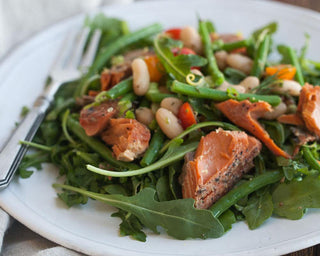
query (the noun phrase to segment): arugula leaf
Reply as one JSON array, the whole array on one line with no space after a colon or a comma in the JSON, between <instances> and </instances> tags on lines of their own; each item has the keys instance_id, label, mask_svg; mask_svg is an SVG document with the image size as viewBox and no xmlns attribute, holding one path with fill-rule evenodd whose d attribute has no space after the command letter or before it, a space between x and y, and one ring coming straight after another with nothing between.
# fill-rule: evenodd
<instances>
[{"instance_id":1,"label":"arugula leaf","mask_svg":"<svg viewBox=\"0 0 320 256\"><path fill-rule=\"evenodd\" d=\"M261 35L261 34L265 33L266 30L268 34L272 34L276 32L278 28L278 26L277 22L272 22L256 30L252 33L252 36L254 40L258 40L258 39Z\"/></svg>"},{"instance_id":2,"label":"arugula leaf","mask_svg":"<svg viewBox=\"0 0 320 256\"><path fill-rule=\"evenodd\" d=\"M181 170L182 168L180 164L181 163L176 163L176 164L169 166L169 186L172 194L175 200L176 199L181 198L181 187L178 181L178 177L176 177L180 174L175 170Z\"/></svg>"},{"instance_id":3,"label":"arugula leaf","mask_svg":"<svg viewBox=\"0 0 320 256\"><path fill-rule=\"evenodd\" d=\"M159 199L159 201L166 201L173 200L174 198L171 192L169 182L168 176L164 175L157 180L156 187L157 195Z\"/></svg>"},{"instance_id":4,"label":"arugula leaf","mask_svg":"<svg viewBox=\"0 0 320 256\"><path fill-rule=\"evenodd\" d=\"M248 225L250 229L254 229L258 227L266 220L270 217L271 217L273 210L273 206L272 197L269 191L269 187L260 190L254 193L249 199L247 204L242 211L242 212L246 218Z\"/></svg>"},{"instance_id":5,"label":"arugula leaf","mask_svg":"<svg viewBox=\"0 0 320 256\"><path fill-rule=\"evenodd\" d=\"M228 67L224 70L224 73L228 82L230 82L232 84L239 84L242 80L246 78L246 74L239 70Z\"/></svg>"},{"instance_id":6,"label":"arugula leaf","mask_svg":"<svg viewBox=\"0 0 320 256\"><path fill-rule=\"evenodd\" d=\"M274 206L274 213L282 217L294 220L302 218L307 208L320 208L320 196L319 198L320 190L320 181L318 177L312 176L310 175L301 180L302 181L293 180L289 183L285 183L279 184L273 193L272 198Z\"/></svg>"},{"instance_id":7,"label":"arugula leaf","mask_svg":"<svg viewBox=\"0 0 320 256\"><path fill-rule=\"evenodd\" d=\"M45 145L51 146L52 145L56 144L61 134L60 125L58 122L54 121L46 121L42 123L40 127L40 131L43 139L44 139Z\"/></svg>"},{"instance_id":8,"label":"arugula leaf","mask_svg":"<svg viewBox=\"0 0 320 256\"><path fill-rule=\"evenodd\" d=\"M117 212L112 214L111 216L113 217L117 217L121 218L122 222L120 225L120 235L123 236L130 236L134 239L143 242L147 241L146 240L146 235L142 230L143 227L139 220L133 215L122 210L120 210Z\"/></svg>"},{"instance_id":9,"label":"arugula leaf","mask_svg":"<svg viewBox=\"0 0 320 256\"><path fill-rule=\"evenodd\" d=\"M49 162L50 161L50 157L48 153L49 152L45 152L41 151L33 154L25 155L19 167L18 168L17 172L21 178L29 178L33 173L34 172L28 169L32 167L35 168L38 170L42 169L41 168L41 164L45 162Z\"/></svg>"},{"instance_id":10,"label":"arugula leaf","mask_svg":"<svg viewBox=\"0 0 320 256\"><path fill-rule=\"evenodd\" d=\"M207 60L199 55L193 55L191 54L174 56L169 45L171 46L170 42L175 41L171 39L164 37L158 37L154 41L154 49L159 59L166 70L169 73L177 80L182 82L186 82L186 77L190 72L191 67L195 67L195 66L199 67L203 66L207 64Z\"/></svg>"},{"instance_id":11,"label":"arugula leaf","mask_svg":"<svg viewBox=\"0 0 320 256\"><path fill-rule=\"evenodd\" d=\"M156 191L150 188L145 188L136 195L129 197L118 195L107 195L95 193L81 189L66 185L54 184L54 188L61 188L80 193L84 195L121 209L135 215L143 225L151 229L153 232L158 233L157 227L160 226L164 228L170 236L178 239L197 238L216 238L222 236L224 232L224 229L222 225L213 215L211 211L194 208L194 199L183 199L160 202L154 200Z\"/></svg>"},{"instance_id":12,"label":"arugula leaf","mask_svg":"<svg viewBox=\"0 0 320 256\"><path fill-rule=\"evenodd\" d=\"M20 117L24 117L28 114L30 110L27 106L23 106L20 113Z\"/></svg>"},{"instance_id":13,"label":"arugula leaf","mask_svg":"<svg viewBox=\"0 0 320 256\"><path fill-rule=\"evenodd\" d=\"M100 45L103 46L109 43L125 33L127 33L127 27L125 22L119 19L106 17L103 13L100 13L91 18L87 16L84 22L84 26L87 26L91 28L91 31L94 31L96 29L100 29L102 33L101 42L100 40Z\"/></svg>"},{"instance_id":14,"label":"arugula leaf","mask_svg":"<svg viewBox=\"0 0 320 256\"><path fill-rule=\"evenodd\" d=\"M110 184L105 186L104 185L104 190L109 194L115 194L126 195L124 196L128 195L126 190L122 185L118 184Z\"/></svg>"},{"instance_id":15,"label":"arugula leaf","mask_svg":"<svg viewBox=\"0 0 320 256\"><path fill-rule=\"evenodd\" d=\"M224 230L225 232L231 229L232 227L232 223L233 225L236 221L236 217L234 213L230 210L225 211L219 218L219 222L220 221L224 228Z\"/></svg>"},{"instance_id":16,"label":"arugula leaf","mask_svg":"<svg viewBox=\"0 0 320 256\"><path fill-rule=\"evenodd\" d=\"M69 207L80 204L86 204L88 200L88 197L77 193L74 193L69 191L65 191L63 192L58 194L58 197L67 204L68 208Z\"/></svg>"},{"instance_id":17,"label":"arugula leaf","mask_svg":"<svg viewBox=\"0 0 320 256\"><path fill-rule=\"evenodd\" d=\"M277 49L279 53L282 57L282 58L280 62L284 64L290 63L291 61L291 59L289 55L288 48L286 45L279 45L278 44Z\"/></svg>"},{"instance_id":18,"label":"arugula leaf","mask_svg":"<svg viewBox=\"0 0 320 256\"><path fill-rule=\"evenodd\" d=\"M204 116L208 121L218 120L219 118L219 116L214 112L212 110L206 103L205 105L205 100L201 99L193 98L189 98L188 101L191 105L193 110L198 114L200 114Z\"/></svg>"},{"instance_id":19,"label":"arugula leaf","mask_svg":"<svg viewBox=\"0 0 320 256\"><path fill-rule=\"evenodd\" d=\"M265 128L270 136L275 142L278 146L282 147L285 141L285 137L284 126L280 123L276 121L272 121L262 120L260 122L265 125Z\"/></svg>"}]
</instances>

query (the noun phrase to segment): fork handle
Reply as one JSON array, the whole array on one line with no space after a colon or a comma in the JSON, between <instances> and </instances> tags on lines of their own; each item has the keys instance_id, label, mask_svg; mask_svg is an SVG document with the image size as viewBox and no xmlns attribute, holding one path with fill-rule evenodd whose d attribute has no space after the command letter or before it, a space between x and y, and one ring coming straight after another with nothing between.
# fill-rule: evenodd
<instances>
[{"instance_id":1,"label":"fork handle","mask_svg":"<svg viewBox=\"0 0 320 256\"><path fill-rule=\"evenodd\" d=\"M40 125L44 118L47 110L50 105L50 100L43 96L40 96L36 101L33 108L29 112L15 131L9 139L1 152L0 157L0 189L5 187L9 184L23 157L27 150L27 146L19 143L22 140L30 142L33 138Z\"/></svg>"}]
</instances>

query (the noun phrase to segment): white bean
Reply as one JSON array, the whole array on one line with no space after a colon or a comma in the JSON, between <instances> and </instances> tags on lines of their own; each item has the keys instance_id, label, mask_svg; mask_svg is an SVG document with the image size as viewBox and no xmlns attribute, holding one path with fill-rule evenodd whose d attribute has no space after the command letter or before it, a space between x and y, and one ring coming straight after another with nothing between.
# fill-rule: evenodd
<instances>
[{"instance_id":1,"label":"white bean","mask_svg":"<svg viewBox=\"0 0 320 256\"><path fill-rule=\"evenodd\" d=\"M202 76L204 76L202 72L199 70L195 68L193 68L190 70L193 74L197 75Z\"/></svg>"},{"instance_id":2,"label":"white bean","mask_svg":"<svg viewBox=\"0 0 320 256\"><path fill-rule=\"evenodd\" d=\"M298 82L291 80L283 80L283 82L274 86L273 91L281 93L287 93L290 95L295 96L299 96L301 91L302 87Z\"/></svg>"},{"instance_id":3,"label":"white bean","mask_svg":"<svg viewBox=\"0 0 320 256\"><path fill-rule=\"evenodd\" d=\"M174 97L167 97L162 100L160 104L161 107L166 109L170 111L177 116L180 108L183 103L181 100Z\"/></svg>"},{"instance_id":4,"label":"white bean","mask_svg":"<svg viewBox=\"0 0 320 256\"><path fill-rule=\"evenodd\" d=\"M185 47L193 49L196 53L201 53L202 51L202 43L201 38L199 34L195 28L188 26L181 30L180 37Z\"/></svg>"},{"instance_id":5,"label":"white bean","mask_svg":"<svg viewBox=\"0 0 320 256\"><path fill-rule=\"evenodd\" d=\"M273 108L272 109L271 111L264 114L263 117L264 118L269 120L273 120L286 113L287 111L287 107L285 103L281 102L279 105Z\"/></svg>"},{"instance_id":6,"label":"white bean","mask_svg":"<svg viewBox=\"0 0 320 256\"><path fill-rule=\"evenodd\" d=\"M224 70L227 66L227 61L228 53L226 51L222 50L220 51L216 51L214 55L217 62L217 64L220 70Z\"/></svg>"},{"instance_id":7,"label":"white bean","mask_svg":"<svg viewBox=\"0 0 320 256\"><path fill-rule=\"evenodd\" d=\"M229 83L226 81L225 81L216 89L222 91L227 91L228 88L232 88L236 89L238 93L244 93L246 89L241 85L233 85Z\"/></svg>"},{"instance_id":8,"label":"white bean","mask_svg":"<svg viewBox=\"0 0 320 256\"><path fill-rule=\"evenodd\" d=\"M246 92L248 92L253 89L259 86L260 82L258 78L254 76L249 76L247 77L243 80L240 82L240 86L241 84L246 90Z\"/></svg>"},{"instance_id":9,"label":"white bean","mask_svg":"<svg viewBox=\"0 0 320 256\"><path fill-rule=\"evenodd\" d=\"M246 56L239 54L229 54L227 57L226 61L229 66L233 68L241 71L246 74L250 74L253 64L253 60Z\"/></svg>"},{"instance_id":10,"label":"white bean","mask_svg":"<svg viewBox=\"0 0 320 256\"><path fill-rule=\"evenodd\" d=\"M141 58L138 58L134 59L131 65L132 66L133 80L133 89L135 94L139 96L142 96L146 94L149 88L150 80L150 76L148 70L148 68L144 60L140 59Z\"/></svg>"},{"instance_id":11,"label":"white bean","mask_svg":"<svg viewBox=\"0 0 320 256\"><path fill-rule=\"evenodd\" d=\"M139 107L135 112L136 118L138 121L148 126L154 119L154 114L151 109L144 107Z\"/></svg>"},{"instance_id":12,"label":"white bean","mask_svg":"<svg viewBox=\"0 0 320 256\"><path fill-rule=\"evenodd\" d=\"M156 113L156 119L159 126L163 132L168 138L172 139L174 138L183 132L183 129L179 122L178 118L170 111L164 108L159 108Z\"/></svg>"}]
</instances>

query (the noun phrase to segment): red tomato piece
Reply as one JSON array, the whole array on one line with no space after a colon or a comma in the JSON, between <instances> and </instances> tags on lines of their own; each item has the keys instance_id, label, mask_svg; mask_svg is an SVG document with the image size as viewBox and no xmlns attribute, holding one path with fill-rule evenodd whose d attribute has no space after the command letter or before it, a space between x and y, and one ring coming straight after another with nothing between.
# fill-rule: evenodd
<instances>
[{"instance_id":1,"label":"red tomato piece","mask_svg":"<svg viewBox=\"0 0 320 256\"><path fill-rule=\"evenodd\" d=\"M182 28L171 28L173 29L169 29L165 31L165 34L168 34L171 38L175 40L179 40L180 39L181 29Z\"/></svg>"},{"instance_id":2,"label":"red tomato piece","mask_svg":"<svg viewBox=\"0 0 320 256\"><path fill-rule=\"evenodd\" d=\"M196 55L196 54L193 50L189 48L183 47L180 51L179 53L183 55L188 55L189 54Z\"/></svg>"},{"instance_id":3,"label":"red tomato piece","mask_svg":"<svg viewBox=\"0 0 320 256\"><path fill-rule=\"evenodd\" d=\"M180 108L179 110L178 117L180 119L182 127L185 129L192 125L197 123L196 118L194 114L193 110L191 106L188 102L185 102Z\"/></svg>"}]
</instances>

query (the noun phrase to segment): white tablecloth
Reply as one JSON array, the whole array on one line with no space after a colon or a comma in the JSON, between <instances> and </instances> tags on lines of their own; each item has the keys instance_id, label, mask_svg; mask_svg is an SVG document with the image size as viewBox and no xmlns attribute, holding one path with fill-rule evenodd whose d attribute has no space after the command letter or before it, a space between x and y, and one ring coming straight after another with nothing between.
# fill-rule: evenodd
<instances>
[{"instance_id":1,"label":"white tablecloth","mask_svg":"<svg viewBox=\"0 0 320 256\"><path fill-rule=\"evenodd\" d=\"M0 59L10 52L15 46L21 43L29 37L48 26L62 19L80 12L87 11L102 5L117 3L118 4L123 4L132 2L134 0L0 0ZM6 256L27 256L31 255L44 256L75 256L81 254L62 247L44 238L33 232L12 218L4 211L0 207L0 241L1 255Z\"/></svg>"}]
</instances>

